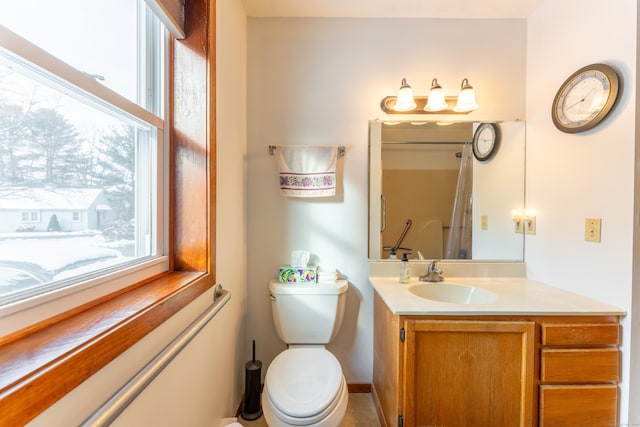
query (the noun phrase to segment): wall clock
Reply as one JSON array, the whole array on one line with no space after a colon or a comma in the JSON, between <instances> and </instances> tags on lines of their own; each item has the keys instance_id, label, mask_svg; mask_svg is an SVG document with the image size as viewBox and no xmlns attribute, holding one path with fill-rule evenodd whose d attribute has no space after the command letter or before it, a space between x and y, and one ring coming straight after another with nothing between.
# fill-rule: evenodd
<instances>
[{"instance_id":1,"label":"wall clock","mask_svg":"<svg viewBox=\"0 0 640 427\"><path fill-rule=\"evenodd\" d=\"M605 64L592 64L578 70L569 77L562 85L555 96L552 107L552 116L553 122L558 129L567 133L577 133L591 129L601 122L611 110L617 98L619 89L619 82L617 74L613 68Z\"/></svg>"},{"instance_id":2,"label":"wall clock","mask_svg":"<svg viewBox=\"0 0 640 427\"><path fill-rule=\"evenodd\" d=\"M497 125L494 123L481 123L474 134L472 143L473 153L477 160L481 161L485 161L491 158L497 150L499 142L499 134Z\"/></svg>"}]
</instances>

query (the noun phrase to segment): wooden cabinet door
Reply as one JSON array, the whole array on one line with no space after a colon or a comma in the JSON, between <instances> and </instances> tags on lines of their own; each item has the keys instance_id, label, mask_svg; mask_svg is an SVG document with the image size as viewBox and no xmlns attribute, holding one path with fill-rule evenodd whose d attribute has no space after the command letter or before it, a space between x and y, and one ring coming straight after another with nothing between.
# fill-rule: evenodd
<instances>
[{"instance_id":1,"label":"wooden cabinet door","mask_svg":"<svg viewBox=\"0 0 640 427\"><path fill-rule=\"evenodd\" d=\"M532 426L534 366L534 340L535 322L524 321L409 320L404 322L405 332L403 414L405 427L426 426L462 427L466 426L521 427Z\"/></svg>"}]
</instances>

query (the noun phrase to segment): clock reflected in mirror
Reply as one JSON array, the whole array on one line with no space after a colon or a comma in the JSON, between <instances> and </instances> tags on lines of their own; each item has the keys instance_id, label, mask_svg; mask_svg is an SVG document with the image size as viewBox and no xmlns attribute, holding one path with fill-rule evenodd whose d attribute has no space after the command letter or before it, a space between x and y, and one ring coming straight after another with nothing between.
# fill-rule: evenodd
<instances>
[{"instance_id":1,"label":"clock reflected in mirror","mask_svg":"<svg viewBox=\"0 0 640 427\"><path fill-rule=\"evenodd\" d=\"M472 143L473 153L476 159L480 161L488 161L497 151L499 143L499 129L496 123L481 123L476 130L474 134Z\"/></svg>"}]
</instances>

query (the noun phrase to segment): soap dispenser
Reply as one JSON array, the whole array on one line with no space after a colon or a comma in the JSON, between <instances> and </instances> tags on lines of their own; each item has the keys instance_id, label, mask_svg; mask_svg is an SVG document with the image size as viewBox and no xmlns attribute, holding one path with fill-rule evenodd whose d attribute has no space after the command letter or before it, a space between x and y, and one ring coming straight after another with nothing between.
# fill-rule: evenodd
<instances>
[{"instance_id":1,"label":"soap dispenser","mask_svg":"<svg viewBox=\"0 0 640 427\"><path fill-rule=\"evenodd\" d=\"M400 269L399 282L402 283L409 283L410 279L410 268L409 264L408 255L407 253L404 253L402 257L400 265Z\"/></svg>"}]
</instances>

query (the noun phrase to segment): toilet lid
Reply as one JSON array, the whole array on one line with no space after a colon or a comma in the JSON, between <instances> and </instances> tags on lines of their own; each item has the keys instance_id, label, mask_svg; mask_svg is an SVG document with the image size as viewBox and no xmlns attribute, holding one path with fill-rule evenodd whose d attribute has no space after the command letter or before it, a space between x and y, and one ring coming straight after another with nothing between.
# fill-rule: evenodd
<instances>
[{"instance_id":1,"label":"toilet lid","mask_svg":"<svg viewBox=\"0 0 640 427\"><path fill-rule=\"evenodd\" d=\"M334 401L340 389L342 378L342 373L340 365L336 357L323 347L309 348L292 348L284 351L275 358L268 368L265 380L265 391L275 406L286 415L297 418L306 418L311 417L323 411Z\"/></svg>"}]
</instances>

